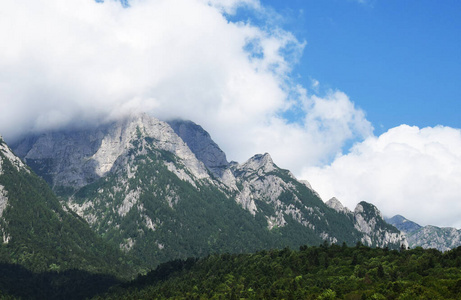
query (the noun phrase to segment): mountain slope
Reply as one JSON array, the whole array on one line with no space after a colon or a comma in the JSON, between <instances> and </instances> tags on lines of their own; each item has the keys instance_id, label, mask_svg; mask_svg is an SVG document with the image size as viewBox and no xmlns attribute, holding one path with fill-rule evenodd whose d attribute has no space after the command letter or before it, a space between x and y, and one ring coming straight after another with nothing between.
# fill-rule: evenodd
<instances>
[{"instance_id":1,"label":"mountain slope","mask_svg":"<svg viewBox=\"0 0 461 300\"><path fill-rule=\"evenodd\" d=\"M10 149L0 136L0 261L20 264L34 271L61 270L76 268L91 271L117 273L126 267L127 275L133 271L123 262L125 258L120 251L108 245L93 232L84 221L72 212L63 207L46 183L38 177L12 153Z\"/></svg>"},{"instance_id":2,"label":"mountain slope","mask_svg":"<svg viewBox=\"0 0 461 300\"><path fill-rule=\"evenodd\" d=\"M407 233L405 234L411 233L420 229L422 226L412 221L411 221L400 215L397 215L393 217L385 220L385 221L394 226L401 231Z\"/></svg>"},{"instance_id":3,"label":"mountain slope","mask_svg":"<svg viewBox=\"0 0 461 300\"><path fill-rule=\"evenodd\" d=\"M256 217L262 215L267 221L268 230L279 230L287 235L301 235L307 233L316 238L306 238L310 244L321 243L324 239L331 243L344 242L353 243L361 237L360 233L356 230L348 217L337 213L326 205L309 186L300 182L287 170L281 169L274 164L268 153L261 155L255 155L242 165L234 164L230 167L235 178L235 185L237 186L236 201Z\"/></svg>"},{"instance_id":4,"label":"mountain slope","mask_svg":"<svg viewBox=\"0 0 461 300\"><path fill-rule=\"evenodd\" d=\"M197 158L199 160L215 175L220 178L223 174L223 171L227 168L229 164L226 158L226 155L212 139L208 132L207 132L200 126L190 121L178 120L173 120L168 122L168 123L174 131L187 145Z\"/></svg>"},{"instance_id":5,"label":"mountain slope","mask_svg":"<svg viewBox=\"0 0 461 300\"><path fill-rule=\"evenodd\" d=\"M406 234L409 245L411 248L420 247L427 249L432 248L442 251L446 251L461 246L461 230L448 227L444 228L428 225L423 227L399 215L397 215L387 220L387 222L393 225Z\"/></svg>"},{"instance_id":6,"label":"mountain slope","mask_svg":"<svg viewBox=\"0 0 461 300\"><path fill-rule=\"evenodd\" d=\"M168 260L193 256L203 256L213 252L246 252L265 248L294 247L304 244L318 244L324 241L353 244L363 239L363 233L357 229L351 216L339 213L327 206L307 184L299 182L289 171L278 168L268 154L256 155L243 164L233 163L228 164L224 154L201 127L191 122L181 121L166 123L144 114L135 116L96 128L81 130L52 132L25 139L16 146L17 153L48 181L61 198L74 211L84 218L96 232L122 249L138 257L151 267ZM392 241L390 247L399 247L401 243Z\"/></svg>"},{"instance_id":7,"label":"mountain slope","mask_svg":"<svg viewBox=\"0 0 461 300\"><path fill-rule=\"evenodd\" d=\"M387 223L379 210L373 205L364 201L358 203L354 211L353 212L343 206L339 200L334 197L325 203L338 212L347 216L353 220L354 227L363 234L360 241L365 245L376 247L387 247L390 245L399 245L407 247L408 243L404 235L395 227Z\"/></svg>"}]
</instances>

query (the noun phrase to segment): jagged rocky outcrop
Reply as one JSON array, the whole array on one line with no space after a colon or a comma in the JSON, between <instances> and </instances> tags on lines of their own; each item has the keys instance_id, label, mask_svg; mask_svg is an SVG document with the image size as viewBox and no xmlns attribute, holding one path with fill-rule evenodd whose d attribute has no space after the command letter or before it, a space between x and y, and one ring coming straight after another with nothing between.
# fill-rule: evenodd
<instances>
[{"instance_id":1,"label":"jagged rocky outcrop","mask_svg":"<svg viewBox=\"0 0 461 300\"><path fill-rule=\"evenodd\" d=\"M352 213L351 212L348 208L343 206L342 203L336 198L334 197L332 198L326 202L327 205L332 208L339 213L348 214Z\"/></svg>"},{"instance_id":2,"label":"jagged rocky outcrop","mask_svg":"<svg viewBox=\"0 0 461 300\"><path fill-rule=\"evenodd\" d=\"M329 209L312 189L308 183L298 181L292 173L287 170L280 169L273 161L269 153L255 155L242 165L234 164L230 168L236 179L238 190L235 199L244 208L254 215L263 215L267 221L269 230L276 228L283 228L293 222L313 232L323 240L333 243L344 240L344 232L349 231L349 235L358 238L360 234L356 230L348 218Z\"/></svg>"},{"instance_id":3,"label":"jagged rocky outcrop","mask_svg":"<svg viewBox=\"0 0 461 300\"><path fill-rule=\"evenodd\" d=\"M385 221L393 225L403 232L407 237L410 248L421 247L427 249L432 248L441 251L446 251L461 246L461 230L448 227L444 228L428 225L424 227L399 215L397 215Z\"/></svg>"},{"instance_id":4,"label":"jagged rocky outcrop","mask_svg":"<svg viewBox=\"0 0 461 300\"><path fill-rule=\"evenodd\" d=\"M355 227L361 232L365 234L361 241L365 244L380 247L385 247L389 244L399 243L407 248L408 244L404 235L402 235L400 231L394 227L386 223L380 211L372 204L362 201L356 207L354 211Z\"/></svg>"},{"instance_id":5,"label":"jagged rocky outcrop","mask_svg":"<svg viewBox=\"0 0 461 300\"><path fill-rule=\"evenodd\" d=\"M367 219L370 229L379 232L374 235L357 225L356 217L326 205L308 183L299 181L287 170L280 169L273 161L269 154L258 154L241 164L234 162L228 163L224 154L201 127L191 122L183 121L164 122L144 114L134 116L95 128L44 133L40 135L27 138L17 144L15 150L33 169L47 180L61 199L63 204L69 207L87 221L96 232L125 251L143 260L150 268L163 261L190 256L202 256L212 252L237 252L286 246L295 247L304 244L318 244L324 241L354 244L359 240L369 245L399 247L401 242L391 238L393 232L378 222L372 226L372 219Z\"/></svg>"},{"instance_id":6,"label":"jagged rocky outcrop","mask_svg":"<svg viewBox=\"0 0 461 300\"><path fill-rule=\"evenodd\" d=\"M335 198L331 198L326 204L337 211L350 217L353 221L356 229L363 234L361 241L363 244L377 247L385 247L390 244L392 245L399 244L402 246L407 247L408 243L405 236L396 228L386 223L380 211L373 205L363 201L358 204L357 205L353 212L343 206L341 202Z\"/></svg>"}]
</instances>

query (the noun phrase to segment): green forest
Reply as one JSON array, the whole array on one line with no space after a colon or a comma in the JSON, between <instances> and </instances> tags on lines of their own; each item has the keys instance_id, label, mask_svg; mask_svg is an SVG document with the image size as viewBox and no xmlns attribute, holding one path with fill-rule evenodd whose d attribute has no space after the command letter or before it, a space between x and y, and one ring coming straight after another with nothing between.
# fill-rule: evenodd
<instances>
[{"instance_id":1,"label":"green forest","mask_svg":"<svg viewBox=\"0 0 461 300\"><path fill-rule=\"evenodd\" d=\"M298 251L287 248L275 250L265 250L250 254L230 254L210 255L204 258L191 258L183 260L176 260L161 264L155 269L130 281L122 278L123 273L118 276L108 275L75 269L34 272L17 264L0 263L0 299L413 299L461 299L461 247L443 253L433 249L405 249L395 250L367 247L359 243L354 247L343 245L330 245L325 243L318 246L301 246Z\"/></svg>"},{"instance_id":2,"label":"green forest","mask_svg":"<svg viewBox=\"0 0 461 300\"><path fill-rule=\"evenodd\" d=\"M179 179L152 158L152 164L159 164L157 176L143 164L139 164L137 180L151 182L146 189L153 197L140 196L139 200L143 205L143 211L152 217L163 215L162 226L148 231L138 210L131 210L123 219L114 211L105 216L114 217L101 223L119 222L120 228L94 228L100 235L96 234L85 221L60 201L42 179L25 167L20 168L1 155L2 167L0 184L7 193L8 203L0 218L0 237L4 242L0 244L0 299L272 299L461 299L461 247L443 253L433 249L406 249L402 247L377 248L351 243L360 238L349 230L354 227L347 216L337 217L333 210L325 207L323 214L332 222L314 223L317 230L328 232L331 224L338 231L336 235L348 243L330 245L319 237L313 238L297 223L268 231L264 215L247 218L243 209L216 188L198 184L201 193ZM104 189L116 188L115 178L108 176L93 185L89 185L74 196L77 201L89 197L95 201ZM320 207L325 204L306 188L300 190L307 194L297 196L309 207ZM171 207L163 201L167 194L166 186L174 187L183 200ZM147 237L126 253L119 248L123 240L139 235ZM371 215L364 214L364 218L374 218L373 207L360 203ZM270 216L276 212L261 204L260 208ZM289 204L293 197L285 193L279 197ZM114 201L123 202L122 197L115 194ZM390 226L382 221L378 228ZM162 256L162 248L169 251ZM127 182L136 186L136 182Z\"/></svg>"},{"instance_id":3,"label":"green forest","mask_svg":"<svg viewBox=\"0 0 461 300\"><path fill-rule=\"evenodd\" d=\"M289 249L262 251L252 254L233 254L211 255L202 259L177 260L163 264L153 271L129 283L112 287L108 293L95 297L95 299L403 299L461 299L461 247L444 253L432 249L426 250L421 248L393 250L367 247L359 243L354 247L324 244L319 246L309 247L303 246L298 250Z\"/></svg>"}]
</instances>

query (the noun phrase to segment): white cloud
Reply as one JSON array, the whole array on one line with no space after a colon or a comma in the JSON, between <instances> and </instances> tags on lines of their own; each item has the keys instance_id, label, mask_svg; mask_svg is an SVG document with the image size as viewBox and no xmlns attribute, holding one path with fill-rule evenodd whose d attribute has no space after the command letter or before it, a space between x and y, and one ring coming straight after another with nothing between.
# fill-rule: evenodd
<instances>
[{"instance_id":1,"label":"white cloud","mask_svg":"<svg viewBox=\"0 0 461 300\"><path fill-rule=\"evenodd\" d=\"M338 157L331 165L318 168L308 168L303 174L326 201L335 195L347 206L353 209L358 202L364 200L377 205L383 213L389 216L400 214L422 225L454 226L461 229L461 130L448 127L421 128L402 125L392 129L378 137L369 137L365 141L354 146L349 154Z\"/></svg>"},{"instance_id":2,"label":"white cloud","mask_svg":"<svg viewBox=\"0 0 461 300\"><path fill-rule=\"evenodd\" d=\"M320 90L318 81L312 80L312 91L306 91L290 78L291 69L301 55L306 43L298 40L292 34L276 27L279 18L273 10L267 9L257 0L132 0L129 8L123 8L116 0L97 3L92 0L3 0L0 15L0 131L7 141L25 132L113 119L132 111L145 111L161 118L179 117L192 120L203 126L232 159L242 162L255 153L269 152L279 166L305 176L324 197L336 196L352 207L360 200L372 201L387 214L400 213L419 222L461 226L459 222L460 150L459 130L443 127L420 129L400 126L377 138L372 135L373 128L362 111L341 91L331 91L322 97L311 94ZM240 8L248 9L268 21L259 27L250 21L230 22L225 16L237 12ZM366 139L349 154L342 155L343 146L353 141ZM335 159L330 166L313 168Z\"/></svg>"},{"instance_id":3,"label":"white cloud","mask_svg":"<svg viewBox=\"0 0 461 300\"><path fill-rule=\"evenodd\" d=\"M7 140L30 130L42 130L87 122L95 122L117 117L133 110L147 111L162 119L177 117L194 120L208 130L231 159L242 161L259 152L270 152L280 166L299 172L304 164L312 165L335 156L347 140L367 136L371 131L371 126L362 114L342 92L332 92L324 98L309 96L290 79L290 72L303 50L306 42L300 42L291 34L268 22L261 28L248 22L229 22L223 14L234 14L239 7L252 10L261 17L272 18L275 12L265 11L258 0L132 0L129 8L123 8L116 0L97 3L92 0L25 0L21 1L5 0L0 11L0 39L5 46L0 48L0 131ZM284 112L291 109L298 110L299 117L295 121L282 117ZM331 115L337 105L342 107Z\"/></svg>"},{"instance_id":4,"label":"white cloud","mask_svg":"<svg viewBox=\"0 0 461 300\"><path fill-rule=\"evenodd\" d=\"M235 14L237 9L240 7L247 7L255 9L260 9L262 8L260 3L259 0L205 0L204 2L212 6L217 8L222 12L226 13L227 14Z\"/></svg>"}]
</instances>

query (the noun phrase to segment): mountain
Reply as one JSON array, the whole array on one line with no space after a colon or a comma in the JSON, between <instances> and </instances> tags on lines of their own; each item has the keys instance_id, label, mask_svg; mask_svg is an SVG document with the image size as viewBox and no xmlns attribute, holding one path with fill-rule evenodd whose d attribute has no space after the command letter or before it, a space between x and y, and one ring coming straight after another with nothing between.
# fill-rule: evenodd
<instances>
[{"instance_id":1,"label":"mountain","mask_svg":"<svg viewBox=\"0 0 461 300\"><path fill-rule=\"evenodd\" d=\"M411 233L418 230L422 228L420 225L412 221L411 221L400 215L399 215L394 216L394 217L386 219L386 222L394 226L401 231L407 234Z\"/></svg>"},{"instance_id":2,"label":"mountain","mask_svg":"<svg viewBox=\"0 0 461 300\"><path fill-rule=\"evenodd\" d=\"M190 121L178 120L173 120L168 122L168 123L174 131L187 145L194 154L198 160L202 162L215 176L222 177L224 172L229 165L225 154L211 138L211 136L200 126Z\"/></svg>"},{"instance_id":3,"label":"mountain","mask_svg":"<svg viewBox=\"0 0 461 300\"><path fill-rule=\"evenodd\" d=\"M167 123L145 114L134 116L95 128L55 131L27 137L15 145L14 150L33 169L44 178L67 206L87 221L94 230L106 240L145 262L146 266L151 267L172 259L206 255L217 252L238 253L270 248L295 247L305 244L319 244L323 242L355 244L359 240L366 244L399 247L404 241L395 235L395 229L373 217L368 218L369 205L363 204L362 221L359 227L353 216L338 212L325 204L307 183L298 181L289 171L278 168L268 153L255 155L243 164L228 163L224 153L203 128L189 121L176 120ZM381 239L371 236L368 230L375 230ZM369 214L375 215L373 208Z\"/></svg>"},{"instance_id":4,"label":"mountain","mask_svg":"<svg viewBox=\"0 0 461 300\"><path fill-rule=\"evenodd\" d=\"M353 212L343 206L341 202L335 198L333 198L325 203L339 213L348 216L352 221L355 228L363 234L363 235L360 241L365 245L376 247L386 247L390 245L400 244L406 246L407 248L408 244L404 237L398 229L393 226L386 223L380 211L373 205L363 201L358 204Z\"/></svg>"},{"instance_id":5,"label":"mountain","mask_svg":"<svg viewBox=\"0 0 461 300\"><path fill-rule=\"evenodd\" d=\"M88 224L66 206L60 203L45 181L39 177L15 155L0 136L0 263L11 263L21 265L34 272L53 271L60 271L77 268L91 272L120 274L123 269L128 276L135 271L127 263L127 259L120 250L107 244L91 230Z\"/></svg>"},{"instance_id":6,"label":"mountain","mask_svg":"<svg viewBox=\"0 0 461 300\"><path fill-rule=\"evenodd\" d=\"M385 221L393 225L406 234L408 242L410 247L421 247L426 249L433 248L442 251L446 251L461 246L461 230L448 227L442 228L429 225L423 227L399 215L397 215Z\"/></svg>"},{"instance_id":7,"label":"mountain","mask_svg":"<svg viewBox=\"0 0 461 300\"><path fill-rule=\"evenodd\" d=\"M411 247L416 247L420 246L426 249L432 248L437 249L441 251L447 251L461 246L461 230L456 229L447 227L443 228L429 225L424 227L414 232L408 234L408 240Z\"/></svg>"}]
</instances>

